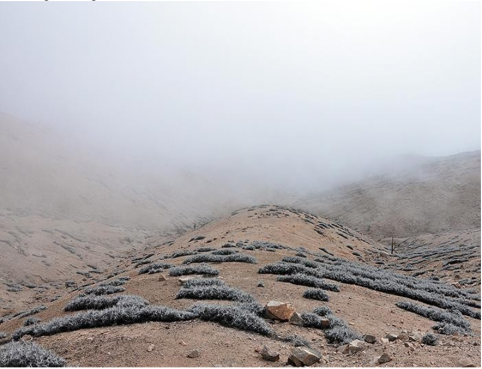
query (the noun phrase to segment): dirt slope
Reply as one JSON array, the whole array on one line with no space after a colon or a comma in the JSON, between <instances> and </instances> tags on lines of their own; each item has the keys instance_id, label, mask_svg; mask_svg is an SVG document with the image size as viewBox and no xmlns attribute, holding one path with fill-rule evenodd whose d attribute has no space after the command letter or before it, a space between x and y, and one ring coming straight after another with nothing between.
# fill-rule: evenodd
<instances>
[{"instance_id":1,"label":"dirt slope","mask_svg":"<svg viewBox=\"0 0 482 369\"><path fill-rule=\"evenodd\" d=\"M202 247L208 247L218 250L230 250L256 258L256 264L236 262L208 263L219 271L219 277L228 285L250 294L262 305L271 300L290 302L299 313L310 312L318 306L328 306L338 318L342 318L350 329L360 334L373 334L377 339L376 343L366 345L362 352L344 355L341 343L329 343L321 329L304 327L269 319L265 320L277 336L284 337L295 334L304 338L306 344L321 352L322 360L314 366L373 366L374 360L384 353L388 353L392 360L383 366L458 366L463 358L480 367L480 320L464 316L471 326L473 334L465 336L439 335L439 343L436 347L400 340L384 344L379 339L389 333L399 334L405 331L427 333L435 323L428 319L396 307L395 303L406 298L352 284L336 282L340 287L340 292L328 292L329 302L306 299L301 296L308 287L277 281L277 274L259 274L258 270L268 264L278 262L284 257L303 253L309 261L320 259L329 264L334 257L367 265L372 264L390 271L382 260L389 261L393 257L386 254L383 246L365 236L331 221L295 210L272 206L246 208L173 240L150 239L145 250L116 260L104 273L86 278L89 283L125 276L131 277L122 293L142 296L154 304L184 310L190 308L197 300L175 298L181 287L177 277L169 276L169 271L153 274L138 274L141 268L160 261L181 266L191 255L174 257L175 252L190 251L202 256L210 253L195 251ZM32 338L36 342L66 358L69 365L90 366L284 366L293 347L293 343L243 330L226 327L215 323L195 319L182 322L152 322L79 330ZM83 290L72 288L56 290L61 297L53 302L45 302L51 292L47 291L38 303L45 303L47 309L35 315L45 323L54 318L73 314L63 312L64 306ZM272 363L263 360L257 350L265 344L280 353L280 361ZM22 325L24 318L12 318L0 325L0 331L11 333ZM235 302L208 300L205 302L232 306ZM250 249L249 245L258 245L255 241L269 241L263 247ZM192 359L186 356L193 350L199 350L200 356ZM80 276L75 279L78 285L87 282ZM159 280L161 274L166 276L166 281ZM233 247L221 247L230 242ZM109 274L113 272L120 273L115 277ZM257 287L261 280L265 287ZM285 246L276 249L277 243Z\"/></svg>"},{"instance_id":2,"label":"dirt slope","mask_svg":"<svg viewBox=\"0 0 482 369\"><path fill-rule=\"evenodd\" d=\"M374 177L324 193L312 195L295 203L296 206L316 214L333 219L378 239L385 237L406 237L480 228L480 192L480 150L446 157L428 158L419 165L384 175Z\"/></svg>"}]
</instances>

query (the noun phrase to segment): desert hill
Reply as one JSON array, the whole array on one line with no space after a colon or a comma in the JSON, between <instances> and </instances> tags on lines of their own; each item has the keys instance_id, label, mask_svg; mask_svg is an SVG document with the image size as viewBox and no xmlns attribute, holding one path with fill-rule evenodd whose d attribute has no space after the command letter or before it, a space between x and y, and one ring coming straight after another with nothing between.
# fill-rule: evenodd
<instances>
[{"instance_id":1,"label":"desert hill","mask_svg":"<svg viewBox=\"0 0 482 369\"><path fill-rule=\"evenodd\" d=\"M6 315L0 329L15 342L34 342L64 358L69 366L284 366L289 359L293 366L303 360L313 366L443 366L480 365L480 291L463 286L453 286L431 278L411 277L410 272L394 271L390 266L399 256L387 254L388 249L370 238L339 223L298 210L269 205L243 209L177 237L149 240L145 248L116 259L99 274L75 277L67 286L39 293L38 305ZM425 333L432 333L439 342L433 346L432 337ZM263 345L270 347L263 358ZM51 295L61 296L50 303Z\"/></svg>"},{"instance_id":2,"label":"desert hill","mask_svg":"<svg viewBox=\"0 0 482 369\"><path fill-rule=\"evenodd\" d=\"M405 165L401 170L392 169L390 173L376 176L320 194L315 194L298 201L294 205L316 214L333 219L378 239L386 237L410 237L426 234L434 234L475 229L480 229L480 189L480 150L446 157L417 158L412 166Z\"/></svg>"}]
</instances>

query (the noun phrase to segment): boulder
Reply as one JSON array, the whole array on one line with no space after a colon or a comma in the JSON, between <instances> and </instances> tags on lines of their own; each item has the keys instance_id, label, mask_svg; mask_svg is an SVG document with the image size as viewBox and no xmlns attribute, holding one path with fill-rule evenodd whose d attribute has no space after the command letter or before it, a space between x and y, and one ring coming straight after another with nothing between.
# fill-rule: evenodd
<instances>
[{"instance_id":1,"label":"boulder","mask_svg":"<svg viewBox=\"0 0 482 369\"><path fill-rule=\"evenodd\" d=\"M269 348L269 347L265 345L260 352L261 355L264 360L274 362L279 360L280 356L279 352L274 351Z\"/></svg>"},{"instance_id":2,"label":"boulder","mask_svg":"<svg viewBox=\"0 0 482 369\"><path fill-rule=\"evenodd\" d=\"M351 354L362 351L366 348L366 344L362 341L357 339L355 340L354 340L347 345L345 347L343 351L344 354Z\"/></svg>"},{"instance_id":3,"label":"boulder","mask_svg":"<svg viewBox=\"0 0 482 369\"><path fill-rule=\"evenodd\" d=\"M391 361L392 359L387 353L383 353L377 360L377 361L379 364L383 364Z\"/></svg>"},{"instance_id":4,"label":"boulder","mask_svg":"<svg viewBox=\"0 0 482 369\"><path fill-rule=\"evenodd\" d=\"M320 361L321 357L321 353L313 349L306 347L298 347L293 349L288 359L288 363L298 367L305 366L309 366L314 364Z\"/></svg>"},{"instance_id":5,"label":"boulder","mask_svg":"<svg viewBox=\"0 0 482 369\"><path fill-rule=\"evenodd\" d=\"M292 316L295 312L295 310L291 304L282 302L274 301L269 301L265 307L266 317L270 319L275 319L283 321L289 321Z\"/></svg>"}]
</instances>

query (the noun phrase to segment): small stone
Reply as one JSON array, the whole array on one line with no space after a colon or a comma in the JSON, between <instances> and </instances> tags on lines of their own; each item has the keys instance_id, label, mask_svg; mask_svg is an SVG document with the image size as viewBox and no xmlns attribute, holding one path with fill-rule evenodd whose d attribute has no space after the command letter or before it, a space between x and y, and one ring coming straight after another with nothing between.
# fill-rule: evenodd
<instances>
[{"instance_id":1,"label":"small stone","mask_svg":"<svg viewBox=\"0 0 482 369\"><path fill-rule=\"evenodd\" d=\"M263 281L259 281L257 285L257 287L265 287L264 282Z\"/></svg>"},{"instance_id":2,"label":"small stone","mask_svg":"<svg viewBox=\"0 0 482 369\"><path fill-rule=\"evenodd\" d=\"M269 347L265 345L260 352L262 357L264 360L274 362L279 360L280 356L279 352L274 351L269 348Z\"/></svg>"},{"instance_id":3,"label":"small stone","mask_svg":"<svg viewBox=\"0 0 482 369\"><path fill-rule=\"evenodd\" d=\"M398 335L392 334L388 334L384 337L386 338L391 342L395 341L396 339L397 341Z\"/></svg>"},{"instance_id":4,"label":"small stone","mask_svg":"<svg viewBox=\"0 0 482 369\"><path fill-rule=\"evenodd\" d=\"M295 325L302 326L303 324L303 320L298 312L295 312L291 317L289 321L290 323Z\"/></svg>"},{"instance_id":5,"label":"small stone","mask_svg":"<svg viewBox=\"0 0 482 369\"><path fill-rule=\"evenodd\" d=\"M196 278L198 277L190 276L186 276L178 278L179 283L182 285L183 285L188 281Z\"/></svg>"},{"instance_id":6,"label":"small stone","mask_svg":"<svg viewBox=\"0 0 482 369\"><path fill-rule=\"evenodd\" d=\"M187 357L190 358L198 358L200 355L200 351L196 349L197 350L194 350L188 353Z\"/></svg>"},{"instance_id":7,"label":"small stone","mask_svg":"<svg viewBox=\"0 0 482 369\"><path fill-rule=\"evenodd\" d=\"M187 345L182 339L179 343L184 346L186 346Z\"/></svg>"},{"instance_id":8,"label":"small stone","mask_svg":"<svg viewBox=\"0 0 482 369\"><path fill-rule=\"evenodd\" d=\"M422 335L420 333L414 332L415 333L411 333L407 336L409 337L409 341L416 342L420 342L422 339Z\"/></svg>"},{"instance_id":9,"label":"small stone","mask_svg":"<svg viewBox=\"0 0 482 369\"><path fill-rule=\"evenodd\" d=\"M388 344L389 342L390 341L386 338L380 338L380 342L383 344Z\"/></svg>"},{"instance_id":10,"label":"small stone","mask_svg":"<svg viewBox=\"0 0 482 369\"><path fill-rule=\"evenodd\" d=\"M354 340L347 345L345 347L343 351L344 354L351 354L362 351L366 348L365 342L357 339L355 340Z\"/></svg>"},{"instance_id":11,"label":"small stone","mask_svg":"<svg viewBox=\"0 0 482 369\"><path fill-rule=\"evenodd\" d=\"M400 333L397 337L398 340L404 341L408 341L409 339L409 337L407 333Z\"/></svg>"},{"instance_id":12,"label":"small stone","mask_svg":"<svg viewBox=\"0 0 482 369\"><path fill-rule=\"evenodd\" d=\"M321 320L320 320L322 328L329 328L330 326L330 320L326 318L321 318Z\"/></svg>"},{"instance_id":13,"label":"small stone","mask_svg":"<svg viewBox=\"0 0 482 369\"><path fill-rule=\"evenodd\" d=\"M288 359L288 363L298 367L305 366L309 366L319 362L322 356L319 352L313 349L306 347L298 347L293 349Z\"/></svg>"},{"instance_id":14,"label":"small stone","mask_svg":"<svg viewBox=\"0 0 482 369\"><path fill-rule=\"evenodd\" d=\"M387 353L383 353L378 359L377 361L379 364L383 364L391 361L392 359Z\"/></svg>"},{"instance_id":15,"label":"small stone","mask_svg":"<svg viewBox=\"0 0 482 369\"><path fill-rule=\"evenodd\" d=\"M147 349L148 352L152 352L154 350L155 346L154 344L150 344Z\"/></svg>"},{"instance_id":16,"label":"small stone","mask_svg":"<svg viewBox=\"0 0 482 369\"><path fill-rule=\"evenodd\" d=\"M165 275L164 274L160 274L158 280L161 281L167 281L167 279Z\"/></svg>"},{"instance_id":17,"label":"small stone","mask_svg":"<svg viewBox=\"0 0 482 369\"><path fill-rule=\"evenodd\" d=\"M274 301L269 301L265 307L266 316L270 319L275 319L283 321L289 321L292 316L295 312L295 310L291 304L282 302Z\"/></svg>"},{"instance_id":18,"label":"small stone","mask_svg":"<svg viewBox=\"0 0 482 369\"><path fill-rule=\"evenodd\" d=\"M475 366L472 361L468 358L464 357L466 358L461 358L458 362L458 366L463 367L475 367Z\"/></svg>"},{"instance_id":19,"label":"small stone","mask_svg":"<svg viewBox=\"0 0 482 369\"><path fill-rule=\"evenodd\" d=\"M364 337L364 341L368 343L373 344L376 342L376 337L372 335L365 335Z\"/></svg>"}]
</instances>

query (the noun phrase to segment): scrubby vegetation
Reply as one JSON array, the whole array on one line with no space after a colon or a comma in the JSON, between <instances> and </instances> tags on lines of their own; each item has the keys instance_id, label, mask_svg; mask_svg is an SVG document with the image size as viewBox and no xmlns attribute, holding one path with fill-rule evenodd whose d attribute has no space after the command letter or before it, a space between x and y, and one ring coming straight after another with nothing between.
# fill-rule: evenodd
<instances>
[{"instance_id":1,"label":"scrubby vegetation","mask_svg":"<svg viewBox=\"0 0 482 369\"><path fill-rule=\"evenodd\" d=\"M56 355L50 351L32 342L10 342L0 347L0 367L63 367L66 363L64 359Z\"/></svg>"},{"instance_id":2,"label":"scrubby vegetation","mask_svg":"<svg viewBox=\"0 0 482 369\"><path fill-rule=\"evenodd\" d=\"M207 264L198 264L200 265L190 266L190 265L174 267L170 269L169 270L169 275L172 276L180 276L185 275L196 274L215 275L213 276L219 275L219 270L216 269Z\"/></svg>"},{"instance_id":3,"label":"scrubby vegetation","mask_svg":"<svg viewBox=\"0 0 482 369\"><path fill-rule=\"evenodd\" d=\"M222 286L226 284L223 280L216 278L197 278L195 279L191 279L187 281L183 284L183 288L188 288L206 286Z\"/></svg>"},{"instance_id":4,"label":"scrubby vegetation","mask_svg":"<svg viewBox=\"0 0 482 369\"><path fill-rule=\"evenodd\" d=\"M319 278L300 273L286 276L278 276L277 280L282 282L286 282L294 284L301 285L318 288L330 291L339 292L340 290L338 285L328 283Z\"/></svg>"},{"instance_id":5,"label":"scrubby vegetation","mask_svg":"<svg viewBox=\"0 0 482 369\"><path fill-rule=\"evenodd\" d=\"M313 313L306 313L302 314L302 318L304 326L317 328L322 330L323 328L326 339L331 343L347 343L362 337L359 334L351 330L348 326L342 319L335 317L328 307L322 307L314 309ZM328 327L324 326L320 317L323 317L329 321Z\"/></svg>"},{"instance_id":6,"label":"scrubby vegetation","mask_svg":"<svg viewBox=\"0 0 482 369\"><path fill-rule=\"evenodd\" d=\"M303 293L303 297L305 298L318 300L327 302L328 300L329 302L329 296L323 290L319 289L308 289Z\"/></svg>"},{"instance_id":7,"label":"scrubby vegetation","mask_svg":"<svg viewBox=\"0 0 482 369\"><path fill-rule=\"evenodd\" d=\"M386 270L326 256L318 259L315 268L313 262L302 258L290 257L284 258L283 262L267 265L260 269L259 273L283 274L288 275L299 273L338 281L343 283L352 284L383 292L413 299L445 309L458 310L463 314L480 320L480 312L472 310L467 306L475 304L472 300L478 298L476 295L436 281L411 277L390 272Z\"/></svg>"},{"instance_id":8,"label":"scrubby vegetation","mask_svg":"<svg viewBox=\"0 0 482 369\"><path fill-rule=\"evenodd\" d=\"M212 252L213 255L229 255L234 254L240 252L237 250L225 249L221 249Z\"/></svg>"},{"instance_id":9,"label":"scrubby vegetation","mask_svg":"<svg viewBox=\"0 0 482 369\"><path fill-rule=\"evenodd\" d=\"M195 251L199 253L215 251L216 250L215 248L207 247L203 247L199 248L193 251Z\"/></svg>"},{"instance_id":10,"label":"scrubby vegetation","mask_svg":"<svg viewBox=\"0 0 482 369\"><path fill-rule=\"evenodd\" d=\"M433 346L437 345L438 339L434 334L430 333L426 333L422 338L422 343L428 345Z\"/></svg>"},{"instance_id":11,"label":"scrubby vegetation","mask_svg":"<svg viewBox=\"0 0 482 369\"><path fill-rule=\"evenodd\" d=\"M16 317L20 319L26 317L36 314L46 309L47 309L47 307L43 305L42 305L27 311L22 311L12 315L11 317L14 318Z\"/></svg>"},{"instance_id":12,"label":"scrubby vegetation","mask_svg":"<svg viewBox=\"0 0 482 369\"><path fill-rule=\"evenodd\" d=\"M196 315L199 319L207 321L213 321L225 326L242 330L254 332L268 336L273 335L274 332L264 320L251 312L245 309L239 307L214 305L208 304L197 304L190 309L191 312Z\"/></svg>"},{"instance_id":13,"label":"scrubby vegetation","mask_svg":"<svg viewBox=\"0 0 482 369\"><path fill-rule=\"evenodd\" d=\"M26 326L28 326L39 323L41 320L39 318L35 317L30 317L32 318L28 318L25 320L23 325Z\"/></svg>"},{"instance_id":14,"label":"scrubby vegetation","mask_svg":"<svg viewBox=\"0 0 482 369\"><path fill-rule=\"evenodd\" d=\"M100 296L101 295L107 295L121 292L125 292L125 288L118 286L96 286L94 287L89 287L85 289L83 294L81 294L81 296L90 295Z\"/></svg>"},{"instance_id":15,"label":"scrubby vegetation","mask_svg":"<svg viewBox=\"0 0 482 369\"><path fill-rule=\"evenodd\" d=\"M147 306L143 307L136 305L117 305L110 308L99 310L90 310L72 315L57 318L45 323L19 329L13 333L12 337L15 341L26 335L30 335L34 337L57 334L58 333L75 331L81 329L139 323L150 321L160 321L167 322L180 321L193 319L197 316L189 312L173 309L163 306Z\"/></svg>"},{"instance_id":16,"label":"scrubby vegetation","mask_svg":"<svg viewBox=\"0 0 482 369\"><path fill-rule=\"evenodd\" d=\"M159 273L167 269L169 269L173 267L173 265L165 263L153 263L144 267L139 270L139 274L152 274Z\"/></svg>"},{"instance_id":17,"label":"scrubby vegetation","mask_svg":"<svg viewBox=\"0 0 482 369\"><path fill-rule=\"evenodd\" d=\"M208 286L197 286L189 288L182 288L176 296L176 299L185 298L204 300L206 299L213 300L217 300L246 301L252 301L253 299L250 295L238 289L233 288L223 285L212 285Z\"/></svg>"},{"instance_id":18,"label":"scrubby vegetation","mask_svg":"<svg viewBox=\"0 0 482 369\"><path fill-rule=\"evenodd\" d=\"M130 279L130 277L126 276L122 277L120 277L114 280L107 282L100 283L99 286L121 286L127 283Z\"/></svg>"},{"instance_id":19,"label":"scrubby vegetation","mask_svg":"<svg viewBox=\"0 0 482 369\"><path fill-rule=\"evenodd\" d=\"M253 256L242 254L234 253L230 253L232 254L224 255L204 254L196 255L184 260L183 264L187 264L205 262L242 262L247 263L256 264L256 260Z\"/></svg>"},{"instance_id":20,"label":"scrubby vegetation","mask_svg":"<svg viewBox=\"0 0 482 369\"><path fill-rule=\"evenodd\" d=\"M396 306L400 308L417 314L427 318L434 321L442 323L441 325L437 325L437 329L441 329L443 334L451 334L450 331L456 331L452 326L459 327L458 333L463 332L470 331L470 323L464 319L461 313L457 311L447 311L435 308L428 308L421 305L405 301L400 302L396 302Z\"/></svg>"},{"instance_id":21,"label":"scrubby vegetation","mask_svg":"<svg viewBox=\"0 0 482 369\"><path fill-rule=\"evenodd\" d=\"M146 306L149 302L143 298L139 296L133 295L124 295L112 297L111 298L103 296L97 296L87 295L89 296L78 297L68 303L64 309L66 311L75 311L92 309L99 310L109 308L115 306Z\"/></svg>"}]
</instances>

